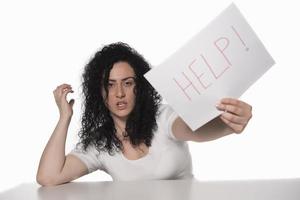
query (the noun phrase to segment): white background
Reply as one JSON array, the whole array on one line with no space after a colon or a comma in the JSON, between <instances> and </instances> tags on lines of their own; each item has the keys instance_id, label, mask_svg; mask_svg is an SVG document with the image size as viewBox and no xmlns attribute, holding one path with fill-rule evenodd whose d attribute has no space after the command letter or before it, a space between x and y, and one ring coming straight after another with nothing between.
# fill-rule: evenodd
<instances>
[{"instance_id":1,"label":"white background","mask_svg":"<svg viewBox=\"0 0 300 200\"><path fill-rule=\"evenodd\" d=\"M0 122L0 159L0 192L24 182L34 182L40 156L58 120L58 111L52 93L58 84L67 83L73 85L74 93L67 99L75 98L74 115L69 130L66 153L76 144L80 122L81 101L79 94L80 77L83 67L88 61L91 55L104 44L120 41L126 42L142 54L154 66L159 64L193 36L232 2L227 0L193 1L80 1L43 1L39 0L21 1L0 1ZM240 98L253 106L253 118L244 132L240 135L232 135L208 143L190 143L195 177L200 180L249 179L289 178L300 177L299 116L300 111L298 90L300 83L298 67L300 67L299 56L300 35L299 26L300 13L296 1L262 1L256 0L248 1L236 0L236 4L277 63ZM111 180L110 176L99 171L78 179L81 181L100 181Z\"/></svg>"}]
</instances>

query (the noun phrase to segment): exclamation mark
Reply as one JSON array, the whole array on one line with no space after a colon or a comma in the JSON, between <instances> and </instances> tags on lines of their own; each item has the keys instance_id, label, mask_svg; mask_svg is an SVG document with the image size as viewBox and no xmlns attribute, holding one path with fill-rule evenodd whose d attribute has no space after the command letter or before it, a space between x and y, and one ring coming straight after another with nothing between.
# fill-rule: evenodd
<instances>
[{"instance_id":1,"label":"exclamation mark","mask_svg":"<svg viewBox=\"0 0 300 200\"><path fill-rule=\"evenodd\" d=\"M241 42L245 47L245 50L248 51L249 51L249 48L248 48L243 40L240 35L237 31L232 25L231 27L232 29L237 36Z\"/></svg>"}]
</instances>

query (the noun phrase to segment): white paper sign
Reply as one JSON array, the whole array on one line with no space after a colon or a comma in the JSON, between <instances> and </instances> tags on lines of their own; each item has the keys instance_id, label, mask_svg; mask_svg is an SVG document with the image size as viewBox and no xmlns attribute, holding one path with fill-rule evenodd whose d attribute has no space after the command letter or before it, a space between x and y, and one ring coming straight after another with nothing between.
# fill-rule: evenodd
<instances>
[{"instance_id":1,"label":"white paper sign","mask_svg":"<svg viewBox=\"0 0 300 200\"><path fill-rule=\"evenodd\" d=\"M260 77L274 64L274 61L249 25L234 4L232 4L216 18L206 27L160 65L150 70L145 77L162 96L172 107L185 122L189 125L192 130L195 130L220 114L215 105L221 98L228 97L238 98L243 93Z\"/></svg>"}]
</instances>

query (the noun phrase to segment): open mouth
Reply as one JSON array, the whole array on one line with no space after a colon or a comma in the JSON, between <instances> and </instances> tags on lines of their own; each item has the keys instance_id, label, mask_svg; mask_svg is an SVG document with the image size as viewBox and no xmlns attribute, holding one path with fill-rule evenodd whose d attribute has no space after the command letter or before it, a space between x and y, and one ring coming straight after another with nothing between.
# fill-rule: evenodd
<instances>
[{"instance_id":1,"label":"open mouth","mask_svg":"<svg viewBox=\"0 0 300 200\"><path fill-rule=\"evenodd\" d=\"M117 101L116 107L117 105L117 109L122 110L126 109L127 107L127 102L123 101L119 101L118 103Z\"/></svg>"}]
</instances>

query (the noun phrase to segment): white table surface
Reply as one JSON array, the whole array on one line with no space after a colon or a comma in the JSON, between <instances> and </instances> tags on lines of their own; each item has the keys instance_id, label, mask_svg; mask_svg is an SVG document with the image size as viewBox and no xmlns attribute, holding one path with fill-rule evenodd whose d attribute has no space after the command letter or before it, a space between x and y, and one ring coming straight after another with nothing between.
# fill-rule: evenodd
<instances>
[{"instance_id":1,"label":"white table surface","mask_svg":"<svg viewBox=\"0 0 300 200\"><path fill-rule=\"evenodd\" d=\"M152 199L173 200L198 200L202 199L209 200L265 200L300 200L300 178L295 179L256 180L232 181L204 181L168 180L133 182L74 182L57 186L49 187L41 187L35 183L24 183L4 192L0 193L0 200L50 200L61 200L65 199L72 200L98 200L102 199L109 200L115 199L126 200L132 200L139 199L148 200Z\"/></svg>"}]
</instances>

